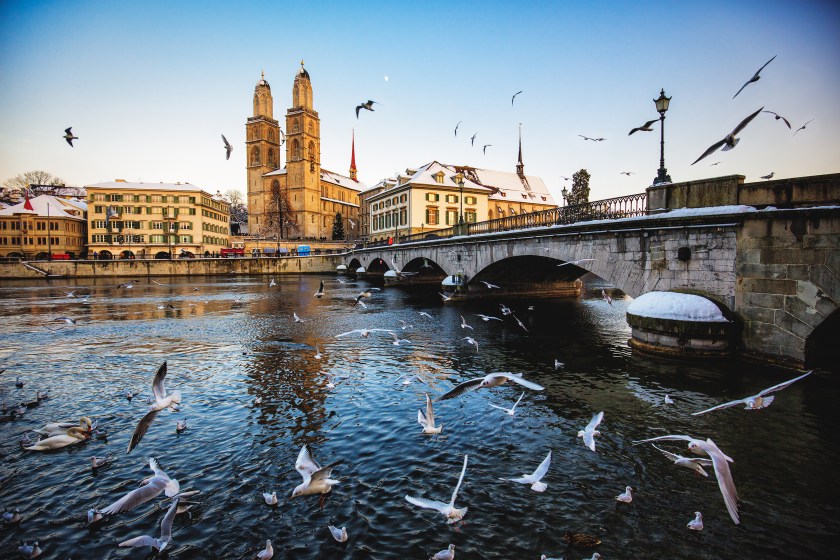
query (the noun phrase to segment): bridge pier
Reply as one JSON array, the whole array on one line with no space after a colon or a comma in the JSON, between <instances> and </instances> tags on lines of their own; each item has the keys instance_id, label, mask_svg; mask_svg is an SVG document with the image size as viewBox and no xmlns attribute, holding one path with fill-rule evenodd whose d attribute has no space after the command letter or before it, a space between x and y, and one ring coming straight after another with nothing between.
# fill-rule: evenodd
<instances>
[{"instance_id":1,"label":"bridge pier","mask_svg":"<svg viewBox=\"0 0 840 560\"><path fill-rule=\"evenodd\" d=\"M530 299L564 297L578 297L582 291L582 283L579 279L574 281L560 281L506 284L497 288L489 288L480 283L471 282L455 292L455 299L460 300L468 299L472 300L488 298L509 300L518 299Z\"/></svg>"}]
</instances>

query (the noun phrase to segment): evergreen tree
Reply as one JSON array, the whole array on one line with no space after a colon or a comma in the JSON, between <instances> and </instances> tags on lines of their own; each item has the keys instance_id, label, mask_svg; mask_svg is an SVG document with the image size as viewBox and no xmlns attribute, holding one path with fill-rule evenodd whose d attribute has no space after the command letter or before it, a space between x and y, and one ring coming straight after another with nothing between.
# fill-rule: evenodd
<instances>
[{"instance_id":1,"label":"evergreen tree","mask_svg":"<svg viewBox=\"0 0 840 560\"><path fill-rule=\"evenodd\" d=\"M584 204L589 202L589 198L590 190L589 186L590 174L584 169L581 170L573 174L573 182L572 189L567 201L568 205Z\"/></svg>"},{"instance_id":2,"label":"evergreen tree","mask_svg":"<svg viewBox=\"0 0 840 560\"><path fill-rule=\"evenodd\" d=\"M332 240L344 240L345 236L342 214L340 213L336 213L333 226L332 235Z\"/></svg>"}]
</instances>

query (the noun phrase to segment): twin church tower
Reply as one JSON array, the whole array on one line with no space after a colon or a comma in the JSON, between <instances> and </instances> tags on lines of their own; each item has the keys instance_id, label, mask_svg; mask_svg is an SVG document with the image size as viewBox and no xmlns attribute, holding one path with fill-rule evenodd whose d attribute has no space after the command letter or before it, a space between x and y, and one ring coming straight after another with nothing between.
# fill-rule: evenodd
<instances>
[{"instance_id":1,"label":"twin church tower","mask_svg":"<svg viewBox=\"0 0 840 560\"><path fill-rule=\"evenodd\" d=\"M285 134L273 116L273 99L270 86L263 74L255 87L253 99L253 116L247 119L246 132L247 204L249 213L249 234L272 238L331 238L336 214L341 215L346 236L353 239L358 233L354 226L358 221L359 206L358 193L368 187L356 180L355 153L351 155L350 177L327 171L321 167L321 151L320 118L313 106L313 90L310 76L302 61L295 77L292 90L292 106L286 111ZM285 145L285 167L281 167L280 155Z\"/></svg>"}]
</instances>

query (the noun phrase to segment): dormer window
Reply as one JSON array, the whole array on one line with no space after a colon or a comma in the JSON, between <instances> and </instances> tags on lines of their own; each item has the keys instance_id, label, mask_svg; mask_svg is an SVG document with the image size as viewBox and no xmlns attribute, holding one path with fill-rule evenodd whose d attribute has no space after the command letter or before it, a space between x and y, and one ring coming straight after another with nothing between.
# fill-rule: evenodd
<instances>
[{"instance_id":1,"label":"dormer window","mask_svg":"<svg viewBox=\"0 0 840 560\"><path fill-rule=\"evenodd\" d=\"M444 179L445 173L444 175L443 171L440 171L433 175L433 176L435 180L438 184L442 184L444 183Z\"/></svg>"}]
</instances>

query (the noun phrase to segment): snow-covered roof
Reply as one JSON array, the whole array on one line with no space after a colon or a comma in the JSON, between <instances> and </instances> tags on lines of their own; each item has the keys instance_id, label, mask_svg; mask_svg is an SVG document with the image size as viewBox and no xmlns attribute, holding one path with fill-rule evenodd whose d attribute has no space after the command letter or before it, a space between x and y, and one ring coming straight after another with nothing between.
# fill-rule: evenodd
<instances>
[{"instance_id":1,"label":"snow-covered roof","mask_svg":"<svg viewBox=\"0 0 840 560\"><path fill-rule=\"evenodd\" d=\"M75 220L86 221L83 213L88 209L86 203L76 200L67 200L49 195L43 194L29 200L33 208L31 211L24 208L26 201L24 201L0 210L0 216L9 216L23 214L28 214L41 217L62 218L77 219Z\"/></svg>"},{"instance_id":2,"label":"snow-covered roof","mask_svg":"<svg viewBox=\"0 0 840 560\"><path fill-rule=\"evenodd\" d=\"M358 204L327 197L321 197L321 200L332 202L344 205L358 208L359 206Z\"/></svg>"},{"instance_id":3,"label":"snow-covered roof","mask_svg":"<svg viewBox=\"0 0 840 560\"><path fill-rule=\"evenodd\" d=\"M111 182L105 182L89 185L85 185L87 189L120 190L138 191L143 190L153 190L201 192L212 194L200 187L186 182L182 183L154 183L138 182L115 181Z\"/></svg>"},{"instance_id":4,"label":"snow-covered roof","mask_svg":"<svg viewBox=\"0 0 840 560\"><path fill-rule=\"evenodd\" d=\"M275 176L284 175L288 172L286 168L281 168L283 169L279 169L263 174L263 177L270 176Z\"/></svg>"},{"instance_id":5,"label":"snow-covered roof","mask_svg":"<svg viewBox=\"0 0 840 560\"><path fill-rule=\"evenodd\" d=\"M701 322L728 322L716 304L705 298L697 295L671 292L654 291L645 294L635 299L625 310L629 314L644 317Z\"/></svg>"},{"instance_id":6,"label":"snow-covered roof","mask_svg":"<svg viewBox=\"0 0 840 560\"><path fill-rule=\"evenodd\" d=\"M367 185L359 181L355 181L349 177L321 168L321 180L331 183L360 192L367 189Z\"/></svg>"}]
</instances>

